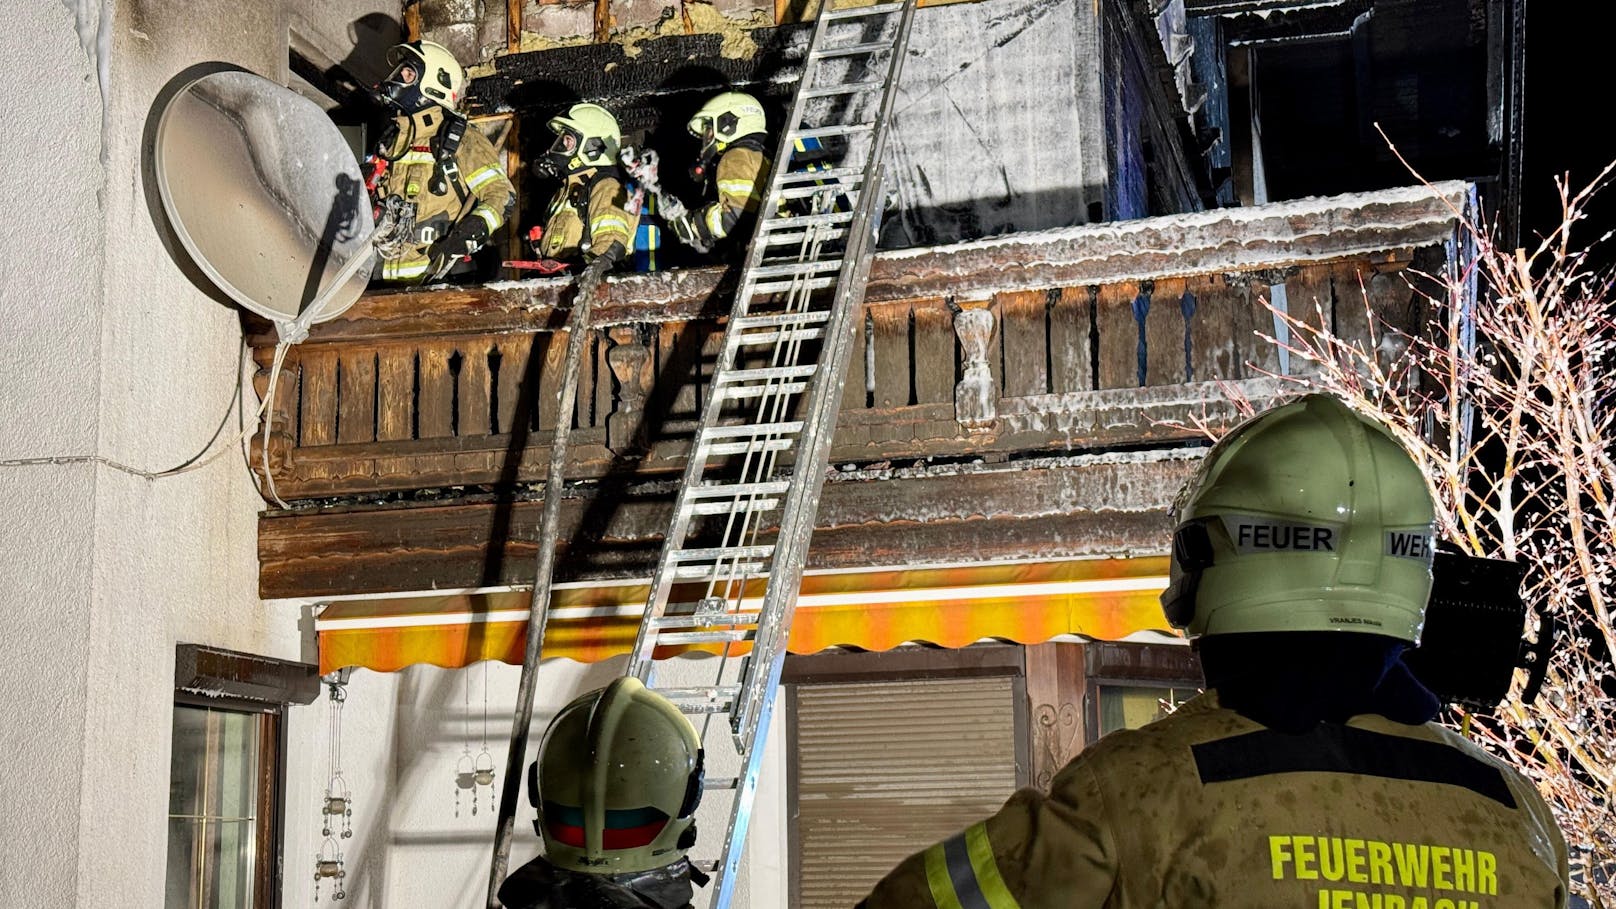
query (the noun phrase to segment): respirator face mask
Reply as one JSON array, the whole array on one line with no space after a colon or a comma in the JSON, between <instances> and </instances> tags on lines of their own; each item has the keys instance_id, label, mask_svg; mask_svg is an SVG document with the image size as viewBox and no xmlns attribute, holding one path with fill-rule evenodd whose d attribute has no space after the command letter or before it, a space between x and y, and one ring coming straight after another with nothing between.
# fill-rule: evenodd
<instances>
[{"instance_id":1,"label":"respirator face mask","mask_svg":"<svg viewBox=\"0 0 1616 909\"><path fill-rule=\"evenodd\" d=\"M377 94L384 105L404 115L413 115L437 103L421 93L420 82L422 68L419 60L405 59L398 64L380 86Z\"/></svg>"},{"instance_id":2,"label":"respirator face mask","mask_svg":"<svg viewBox=\"0 0 1616 909\"><path fill-rule=\"evenodd\" d=\"M578 150L578 137L573 133L566 131L559 133L550 147L533 165L533 170L538 176L550 178L560 178L570 171L572 162Z\"/></svg>"}]
</instances>

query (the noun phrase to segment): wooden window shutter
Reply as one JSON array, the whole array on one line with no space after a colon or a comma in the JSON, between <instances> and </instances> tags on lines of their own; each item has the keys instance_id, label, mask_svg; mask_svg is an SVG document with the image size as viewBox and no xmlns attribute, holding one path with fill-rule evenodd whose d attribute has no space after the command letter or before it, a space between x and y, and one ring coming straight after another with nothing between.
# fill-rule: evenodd
<instances>
[{"instance_id":1,"label":"wooden window shutter","mask_svg":"<svg viewBox=\"0 0 1616 909\"><path fill-rule=\"evenodd\" d=\"M1018 770L1018 755L1024 753L1017 722L1018 703L1025 697L1019 677L995 676L794 685L792 714L794 739L793 904L801 909L844 909L857 903L899 861L998 810L1026 775Z\"/></svg>"}]
</instances>

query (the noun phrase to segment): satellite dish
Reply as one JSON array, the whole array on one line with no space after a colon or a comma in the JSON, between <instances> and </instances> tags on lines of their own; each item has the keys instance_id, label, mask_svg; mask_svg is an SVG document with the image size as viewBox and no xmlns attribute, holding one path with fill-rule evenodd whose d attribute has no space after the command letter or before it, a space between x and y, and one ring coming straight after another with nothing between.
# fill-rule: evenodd
<instances>
[{"instance_id":1,"label":"satellite dish","mask_svg":"<svg viewBox=\"0 0 1616 909\"><path fill-rule=\"evenodd\" d=\"M204 273L241 306L276 323L283 339L294 342L306 334L308 325L332 319L351 306L365 289L375 257L371 249L375 223L356 159L336 127L316 104L288 89L248 72L230 71L205 75L176 92L159 117L153 157L158 193L179 238Z\"/></svg>"}]
</instances>

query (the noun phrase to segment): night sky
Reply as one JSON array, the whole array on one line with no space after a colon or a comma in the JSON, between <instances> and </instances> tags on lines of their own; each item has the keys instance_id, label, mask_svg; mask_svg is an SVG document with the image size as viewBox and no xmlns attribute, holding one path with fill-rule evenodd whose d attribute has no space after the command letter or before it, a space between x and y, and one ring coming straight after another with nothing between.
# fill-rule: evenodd
<instances>
[{"instance_id":1,"label":"night sky","mask_svg":"<svg viewBox=\"0 0 1616 909\"><path fill-rule=\"evenodd\" d=\"M1581 188L1616 157L1616 140L1611 120L1616 111L1616 74L1610 37L1616 18L1606 4L1569 3L1564 0L1536 0L1528 6L1525 171L1523 193L1524 221L1528 237L1554 229L1559 220L1559 204L1551 179L1569 170L1573 188ZM1616 187L1610 187L1590 210L1590 224L1572 237L1586 244L1616 225ZM1607 243L1599 260L1607 264L1616 262L1616 249Z\"/></svg>"}]
</instances>

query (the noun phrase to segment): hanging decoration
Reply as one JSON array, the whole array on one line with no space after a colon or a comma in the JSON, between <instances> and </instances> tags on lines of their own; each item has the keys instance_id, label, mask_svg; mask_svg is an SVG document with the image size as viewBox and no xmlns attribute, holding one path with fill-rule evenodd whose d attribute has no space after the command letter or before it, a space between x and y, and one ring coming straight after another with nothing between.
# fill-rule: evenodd
<instances>
[{"instance_id":1,"label":"hanging decoration","mask_svg":"<svg viewBox=\"0 0 1616 909\"><path fill-rule=\"evenodd\" d=\"M342 715L346 697L346 686L350 670L344 669L324 677L328 691L329 713L328 748L329 775L321 811L323 821L322 834L325 838L315 857L315 903L319 901L321 879L333 879L332 899L339 901L346 898L344 882L346 876L345 863L339 840L352 837L351 821L352 805L351 792L344 778L341 763Z\"/></svg>"},{"instance_id":2,"label":"hanging decoration","mask_svg":"<svg viewBox=\"0 0 1616 909\"><path fill-rule=\"evenodd\" d=\"M462 791L469 792L470 814L475 817L478 812L478 787L487 787L490 811L494 811L494 797L493 786L496 776L494 759L488 747L487 727L488 707L488 664L484 662L483 669L482 737L481 751L474 757L469 749L472 739L470 725L471 711L470 707L471 677L467 671L464 701L465 744L455 768L455 817L460 817L460 796Z\"/></svg>"}]
</instances>

